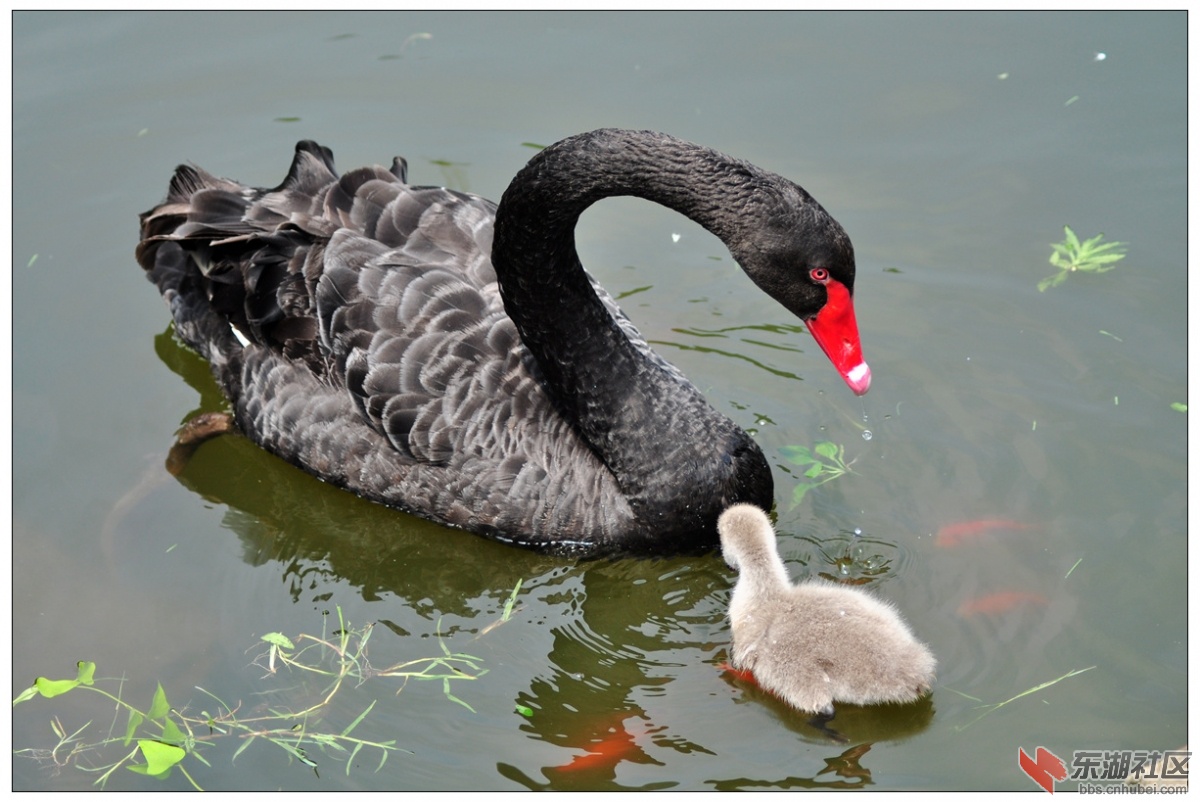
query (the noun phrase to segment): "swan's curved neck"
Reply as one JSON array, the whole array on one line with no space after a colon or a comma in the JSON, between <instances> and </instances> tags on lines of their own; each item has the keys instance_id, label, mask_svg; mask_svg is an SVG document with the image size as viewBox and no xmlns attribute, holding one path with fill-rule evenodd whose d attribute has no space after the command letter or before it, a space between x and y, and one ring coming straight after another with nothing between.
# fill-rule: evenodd
<instances>
[{"instance_id":1,"label":"swan's curved neck","mask_svg":"<svg viewBox=\"0 0 1200 802\"><path fill-rule=\"evenodd\" d=\"M759 451L735 425L712 410L693 386L681 384L633 346L593 289L577 255L573 230L582 211L601 198L621 195L638 196L676 210L714 232L737 255L740 221L755 214L755 208L770 201L770 184L761 170L716 152L660 134L607 130L572 137L540 153L519 173L501 199L496 217L493 259L505 305L561 407L632 496L662 494L661 483L680 480L662 474L667 460L712 460L714 454L724 455L725 466L711 466L714 471L728 470L733 452L754 451L758 459L753 472L766 473L769 494L769 471Z\"/></svg>"}]
</instances>

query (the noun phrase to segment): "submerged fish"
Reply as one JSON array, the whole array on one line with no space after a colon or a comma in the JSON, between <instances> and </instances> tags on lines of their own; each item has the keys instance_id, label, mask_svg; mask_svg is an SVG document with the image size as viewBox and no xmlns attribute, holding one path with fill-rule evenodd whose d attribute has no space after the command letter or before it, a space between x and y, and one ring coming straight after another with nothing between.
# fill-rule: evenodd
<instances>
[{"instance_id":1,"label":"submerged fish","mask_svg":"<svg viewBox=\"0 0 1200 802\"><path fill-rule=\"evenodd\" d=\"M737 680L753 684L757 686L757 682L752 672L747 669L739 669L734 667L727 662L722 662L717 665L718 669L733 676Z\"/></svg>"},{"instance_id":2,"label":"submerged fish","mask_svg":"<svg viewBox=\"0 0 1200 802\"><path fill-rule=\"evenodd\" d=\"M589 751L582 755L576 755L570 763L555 767L551 770L559 772L570 772L600 769L611 770L637 748L632 736L624 731L597 744L588 746Z\"/></svg>"},{"instance_id":3,"label":"submerged fish","mask_svg":"<svg viewBox=\"0 0 1200 802\"><path fill-rule=\"evenodd\" d=\"M966 541L997 530L1022 531L1034 528L1032 524L1006 519L981 519L971 521L961 522L944 526L937 531L934 542L938 547L953 547L961 545Z\"/></svg>"},{"instance_id":4,"label":"submerged fish","mask_svg":"<svg viewBox=\"0 0 1200 802\"><path fill-rule=\"evenodd\" d=\"M1040 594L1022 591L1003 591L970 599L962 603L958 609L958 615L962 617L971 617L979 615L1000 615L1022 606L1036 605L1043 606L1048 603L1048 599Z\"/></svg>"},{"instance_id":5,"label":"submerged fish","mask_svg":"<svg viewBox=\"0 0 1200 802\"><path fill-rule=\"evenodd\" d=\"M645 754L636 741L638 731L630 732L625 725L625 720L635 714L623 710L613 718L606 728L607 732L599 742L587 744L585 754L574 756L570 762L559 766L550 767L545 771L563 773L602 771L608 773L615 772L615 767L624 760L633 759L637 762L646 762Z\"/></svg>"}]
</instances>

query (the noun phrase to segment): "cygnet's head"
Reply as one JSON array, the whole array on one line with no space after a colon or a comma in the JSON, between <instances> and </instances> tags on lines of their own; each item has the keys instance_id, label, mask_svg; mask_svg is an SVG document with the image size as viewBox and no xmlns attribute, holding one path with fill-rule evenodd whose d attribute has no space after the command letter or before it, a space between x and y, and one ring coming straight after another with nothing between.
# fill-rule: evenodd
<instances>
[{"instance_id":1,"label":"cygnet's head","mask_svg":"<svg viewBox=\"0 0 1200 802\"><path fill-rule=\"evenodd\" d=\"M740 503L727 508L719 517L717 526L722 548L722 554L726 562L731 568L738 570L750 555L763 553L767 551L774 553L774 531L770 519L762 509L750 504Z\"/></svg>"}]
</instances>

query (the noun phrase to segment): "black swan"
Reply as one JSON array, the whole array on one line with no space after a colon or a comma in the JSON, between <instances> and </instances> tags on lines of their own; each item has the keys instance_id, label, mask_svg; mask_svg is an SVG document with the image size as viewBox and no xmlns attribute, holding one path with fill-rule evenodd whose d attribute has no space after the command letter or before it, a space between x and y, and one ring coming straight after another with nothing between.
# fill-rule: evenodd
<instances>
[{"instance_id":1,"label":"black swan","mask_svg":"<svg viewBox=\"0 0 1200 802\"><path fill-rule=\"evenodd\" d=\"M816 580L792 585L778 552L774 531L766 513L751 504L736 504L724 512L718 521L723 557L739 573L729 608L731 632L730 666L736 671L749 672L757 684L799 710L832 717L834 701L863 705L890 702L913 702L928 692L933 682L936 660L925 645L917 640L893 607L860 589Z\"/></svg>"},{"instance_id":2,"label":"black swan","mask_svg":"<svg viewBox=\"0 0 1200 802\"><path fill-rule=\"evenodd\" d=\"M142 215L137 258L170 308L177 337L208 359L241 431L261 446L324 480L381 504L507 542L562 552L681 552L715 548L719 512L739 500L770 507L774 491L768 462L751 437L714 409L679 371L651 350L613 300L581 267L574 244L575 221L589 205L607 196L637 196L677 210L719 236L751 279L802 320L855 393L869 387L851 301L855 272L852 244L840 225L803 189L787 179L704 147L651 131L600 130L571 137L540 151L514 179L498 204L459 191L407 185L404 160L336 175L331 150L309 141L299 142L286 180L274 189L251 188L186 165L177 168L165 202Z\"/></svg>"}]
</instances>

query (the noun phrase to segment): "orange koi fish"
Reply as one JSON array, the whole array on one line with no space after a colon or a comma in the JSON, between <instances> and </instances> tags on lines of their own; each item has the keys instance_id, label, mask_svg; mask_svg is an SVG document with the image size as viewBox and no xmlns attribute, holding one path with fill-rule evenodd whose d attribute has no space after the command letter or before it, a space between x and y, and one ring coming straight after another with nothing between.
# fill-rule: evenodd
<instances>
[{"instance_id":1,"label":"orange koi fish","mask_svg":"<svg viewBox=\"0 0 1200 802\"><path fill-rule=\"evenodd\" d=\"M589 751L584 754L574 756L571 762L554 768L557 772L574 772L584 770L606 769L610 771L614 770L616 765L637 749L633 739L628 733L621 732L597 744L588 746Z\"/></svg>"},{"instance_id":2,"label":"orange koi fish","mask_svg":"<svg viewBox=\"0 0 1200 802\"><path fill-rule=\"evenodd\" d=\"M609 731L599 743L587 744L587 753L573 757L570 763L547 769L553 772L604 771L613 773L617 764L642 752L635 740L635 735L626 730L624 721L633 714L626 711L619 714L612 725L608 726Z\"/></svg>"},{"instance_id":3,"label":"orange koi fish","mask_svg":"<svg viewBox=\"0 0 1200 802\"><path fill-rule=\"evenodd\" d=\"M958 615L962 617L971 617L981 615L1001 615L1021 606L1036 605L1043 606L1048 603L1048 599L1040 594L1021 591L1005 591L974 598L963 602L958 609Z\"/></svg>"},{"instance_id":4,"label":"orange koi fish","mask_svg":"<svg viewBox=\"0 0 1200 802\"><path fill-rule=\"evenodd\" d=\"M997 530L1022 531L1033 529L1034 525L1006 519L981 519L942 526L936 533L934 543L940 547L956 547L967 541Z\"/></svg>"},{"instance_id":5,"label":"orange koi fish","mask_svg":"<svg viewBox=\"0 0 1200 802\"><path fill-rule=\"evenodd\" d=\"M751 671L747 669L741 669L735 668L727 662L717 664L717 668L723 672L731 674L737 680L750 683L757 686L757 682Z\"/></svg>"}]
</instances>

